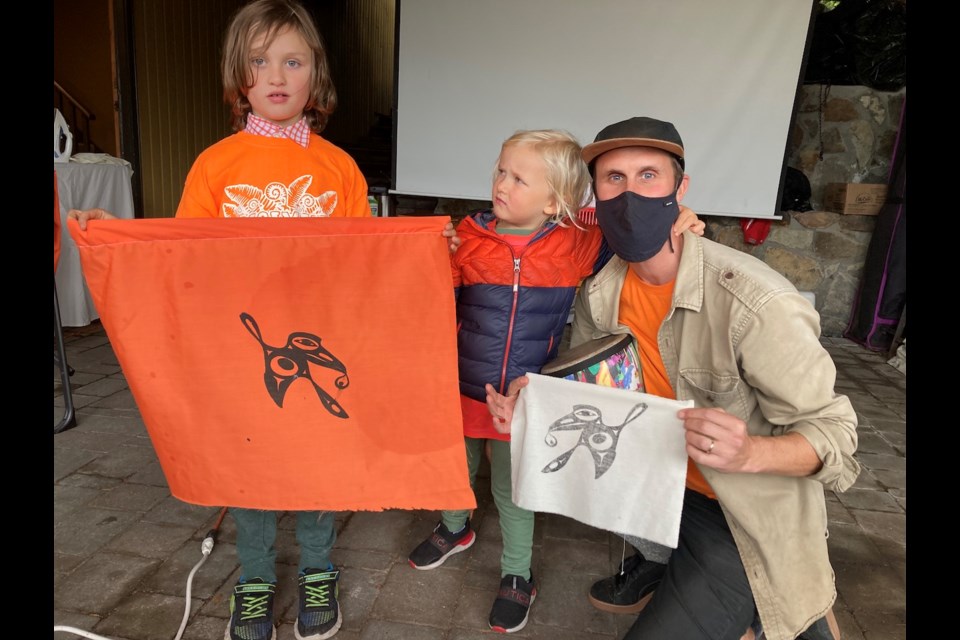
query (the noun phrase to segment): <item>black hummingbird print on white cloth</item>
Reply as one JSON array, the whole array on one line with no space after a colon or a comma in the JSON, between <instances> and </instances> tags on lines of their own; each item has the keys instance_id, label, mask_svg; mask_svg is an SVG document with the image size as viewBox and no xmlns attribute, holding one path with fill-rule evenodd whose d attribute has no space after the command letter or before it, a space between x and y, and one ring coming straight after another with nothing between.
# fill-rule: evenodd
<instances>
[{"instance_id":1,"label":"black hummingbird print on white cloth","mask_svg":"<svg viewBox=\"0 0 960 640\"><path fill-rule=\"evenodd\" d=\"M579 440L575 446L552 461L542 469L543 474L557 471L565 466L577 448L584 445L592 455L595 466L595 479L600 478L611 466L616 457L616 449L621 431L626 425L640 417L649 406L645 403L639 403L632 408L621 425L609 426L603 423L600 409L591 405L574 405L572 412L551 424L545 437L546 445L553 447L557 445L557 440L553 432L557 431L582 430Z\"/></svg>"}]
</instances>

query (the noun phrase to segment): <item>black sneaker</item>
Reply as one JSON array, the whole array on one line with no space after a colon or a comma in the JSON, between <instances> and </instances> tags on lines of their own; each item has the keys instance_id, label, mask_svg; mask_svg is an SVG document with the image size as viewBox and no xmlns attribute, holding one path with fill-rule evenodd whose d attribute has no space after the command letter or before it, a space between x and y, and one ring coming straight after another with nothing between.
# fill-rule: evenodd
<instances>
[{"instance_id":1,"label":"black sneaker","mask_svg":"<svg viewBox=\"0 0 960 640\"><path fill-rule=\"evenodd\" d=\"M314 569L307 569L298 579L299 607L294 636L299 640L323 640L336 634L342 623L338 602L338 589L339 571L334 569L326 571Z\"/></svg>"},{"instance_id":2,"label":"black sneaker","mask_svg":"<svg viewBox=\"0 0 960 640\"><path fill-rule=\"evenodd\" d=\"M440 566L449 556L464 551L473 545L476 539L476 535L467 519L462 531L455 534L451 533L441 521L429 537L414 549L408 559L411 566L416 569L427 570Z\"/></svg>"},{"instance_id":3,"label":"black sneaker","mask_svg":"<svg viewBox=\"0 0 960 640\"><path fill-rule=\"evenodd\" d=\"M276 640L276 630L273 619L273 607L275 592L275 585L257 578L236 585L231 596L230 603L231 617L224 636L225 640Z\"/></svg>"},{"instance_id":4,"label":"black sneaker","mask_svg":"<svg viewBox=\"0 0 960 640\"><path fill-rule=\"evenodd\" d=\"M532 574L529 581L517 575L506 575L501 581L498 595L492 607L489 619L489 625L492 630L501 633L512 633L520 630L527 624L529 609L536 597L536 590Z\"/></svg>"},{"instance_id":5,"label":"black sneaker","mask_svg":"<svg viewBox=\"0 0 960 640\"><path fill-rule=\"evenodd\" d=\"M638 553L622 562L619 573L592 584L588 598L593 606L603 611L624 614L634 614L639 612L646 606L663 577L667 565L646 560L642 554Z\"/></svg>"}]
</instances>

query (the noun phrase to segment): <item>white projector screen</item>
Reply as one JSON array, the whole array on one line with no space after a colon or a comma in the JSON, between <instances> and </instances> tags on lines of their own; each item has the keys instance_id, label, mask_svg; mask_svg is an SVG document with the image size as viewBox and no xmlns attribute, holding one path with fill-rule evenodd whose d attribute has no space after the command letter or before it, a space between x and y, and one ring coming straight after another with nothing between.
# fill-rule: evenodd
<instances>
[{"instance_id":1,"label":"white projector screen","mask_svg":"<svg viewBox=\"0 0 960 640\"><path fill-rule=\"evenodd\" d=\"M690 186L684 203L702 215L777 217L787 140L813 12L813 0L496 0L398 0L397 64L393 193L489 200L492 171L503 140L519 129L562 128L586 145L603 126L634 116L649 116L674 122L684 142Z\"/></svg>"}]
</instances>

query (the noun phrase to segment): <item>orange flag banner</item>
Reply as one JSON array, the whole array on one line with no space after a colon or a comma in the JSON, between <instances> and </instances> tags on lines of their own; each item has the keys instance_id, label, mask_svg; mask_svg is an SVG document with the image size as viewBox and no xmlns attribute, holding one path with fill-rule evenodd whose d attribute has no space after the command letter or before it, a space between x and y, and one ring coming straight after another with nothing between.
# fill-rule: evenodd
<instances>
[{"instance_id":1,"label":"orange flag banner","mask_svg":"<svg viewBox=\"0 0 960 640\"><path fill-rule=\"evenodd\" d=\"M174 497L193 504L280 510L468 509L477 506L468 480L458 389L454 298L447 243L440 233L448 218L226 219L154 219L90 221L85 232L71 219L67 226L79 249L83 271L102 322L137 403Z\"/></svg>"}]
</instances>

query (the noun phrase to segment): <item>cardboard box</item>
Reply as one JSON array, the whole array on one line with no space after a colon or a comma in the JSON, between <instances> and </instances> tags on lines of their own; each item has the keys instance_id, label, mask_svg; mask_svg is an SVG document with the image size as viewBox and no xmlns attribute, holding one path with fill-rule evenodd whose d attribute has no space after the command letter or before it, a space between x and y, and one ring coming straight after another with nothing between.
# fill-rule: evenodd
<instances>
[{"instance_id":1,"label":"cardboard box","mask_svg":"<svg viewBox=\"0 0 960 640\"><path fill-rule=\"evenodd\" d=\"M825 189L824 206L826 210L844 214L863 215L877 215L885 202L888 189L887 185L877 184L847 183L829 183Z\"/></svg>"}]
</instances>

